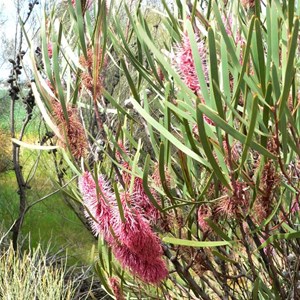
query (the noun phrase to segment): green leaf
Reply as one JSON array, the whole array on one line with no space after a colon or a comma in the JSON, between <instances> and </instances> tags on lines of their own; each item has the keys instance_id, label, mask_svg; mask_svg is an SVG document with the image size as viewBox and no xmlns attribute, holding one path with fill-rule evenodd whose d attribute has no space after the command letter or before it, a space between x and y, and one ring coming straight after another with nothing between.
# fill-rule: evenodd
<instances>
[{"instance_id":1,"label":"green leaf","mask_svg":"<svg viewBox=\"0 0 300 300\"><path fill-rule=\"evenodd\" d=\"M224 239L224 240L229 242L231 240L227 234L225 233L224 232L220 227L209 218L208 218L205 220L208 224L215 232L220 238Z\"/></svg>"},{"instance_id":2,"label":"green leaf","mask_svg":"<svg viewBox=\"0 0 300 300\"><path fill-rule=\"evenodd\" d=\"M280 119L284 111L289 96L291 84L292 84L295 74L295 70L294 63L296 50L298 46L298 41L297 43L298 37L299 24L299 20L298 17L295 21L292 35L290 41L290 45L288 55L288 59L286 68L285 72L285 76L284 80L283 89L279 102L279 114L278 118Z\"/></svg>"},{"instance_id":3,"label":"green leaf","mask_svg":"<svg viewBox=\"0 0 300 300\"><path fill-rule=\"evenodd\" d=\"M237 264L237 261L235 261L227 257L219 252L215 250L212 250L212 254L215 256L216 256L221 259L229 263L233 264Z\"/></svg>"},{"instance_id":4,"label":"green leaf","mask_svg":"<svg viewBox=\"0 0 300 300\"><path fill-rule=\"evenodd\" d=\"M245 141L245 145L243 150L241 158L240 169L242 168L247 157L248 152L253 136L255 128L258 111L258 99L256 95L253 100L251 111L250 122L247 136Z\"/></svg>"},{"instance_id":5,"label":"green leaf","mask_svg":"<svg viewBox=\"0 0 300 300\"><path fill-rule=\"evenodd\" d=\"M256 39L256 43L258 58L259 73L260 77L260 82L263 93L264 95L266 91L265 75L266 71L265 68L264 49L261 31L260 26L260 22L257 18L255 21Z\"/></svg>"},{"instance_id":6,"label":"green leaf","mask_svg":"<svg viewBox=\"0 0 300 300\"><path fill-rule=\"evenodd\" d=\"M140 98L133 81L131 76L123 59L121 59L121 64L127 80L133 96L135 99L136 100L140 103Z\"/></svg>"},{"instance_id":7,"label":"green leaf","mask_svg":"<svg viewBox=\"0 0 300 300\"><path fill-rule=\"evenodd\" d=\"M218 113L221 118L225 119L225 116L221 97L218 91L219 89L219 84L218 67L219 69L218 62L216 51L215 38L214 33L211 28L209 28L208 33L209 50L210 62L210 73L212 85L212 87L215 103Z\"/></svg>"},{"instance_id":8,"label":"green leaf","mask_svg":"<svg viewBox=\"0 0 300 300\"><path fill-rule=\"evenodd\" d=\"M221 182L227 187L231 190L231 187L228 180L222 172L215 158L211 149L211 145L209 144L207 136L205 130L203 116L202 112L197 108L197 120L199 137L204 151L211 166L216 175Z\"/></svg>"},{"instance_id":9,"label":"green leaf","mask_svg":"<svg viewBox=\"0 0 300 300\"><path fill-rule=\"evenodd\" d=\"M199 54L198 46L195 38L194 31L190 22L188 20L186 24L186 25L192 50L193 57L198 79L203 97L208 104L210 102L210 98L206 80L204 73L204 68L206 67L201 60L201 58Z\"/></svg>"},{"instance_id":10,"label":"green leaf","mask_svg":"<svg viewBox=\"0 0 300 300\"><path fill-rule=\"evenodd\" d=\"M122 223L124 223L126 221L124 213L123 206L121 201L120 196L118 189L118 187L116 183L115 182L113 186L114 188L114 192L116 196L117 203L120 216Z\"/></svg>"},{"instance_id":11,"label":"green leaf","mask_svg":"<svg viewBox=\"0 0 300 300\"><path fill-rule=\"evenodd\" d=\"M160 211L163 212L163 210L159 204L158 204L156 200L153 196L149 188L148 181L149 172L150 158L149 153L146 157L145 163L144 165L143 182L143 186L144 190L152 204Z\"/></svg>"},{"instance_id":12,"label":"green leaf","mask_svg":"<svg viewBox=\"0 0 300 300\"><path fill-rule=\"evenodd\" d=\"M300 231L296 232L286 233L276 234L275 234L271 236L255 250L258 251L266 247L271 243L275 241L285 239L283 240L296 239L300 238Z\"/></svg>"},{"instance_id":13,"label":"green leaf","mask_svg":"<svg viewBox=\"0 0 300 300\"><path fill-rule=\"evenodd\" d=\"M45 150L47 151L57 149L60 147L56 146L48 146L40 145L30 144L22 141L15 138L11 138L11 139L13 143L25 148L27 148L33 150Z\"/></svg>"},{"instance_id":14,"label":"green leaf","mask_svg":"<svg viewBox=\"0 0 300 300\"><path fill-rule=\"evenodd\" d=\"M76 0L76 22L77 28L76 26L78 36L79 38L80 45L85 57L86 59L87 57L87 52L85 40L84 27L84 22L82 9L81 5L81 1Z\"/></svg>"},{"instance_id":15,"label":"green leaf","mask_svg":"<svg viewBox=\"0 0 300 300\"><path fill-rule=\"evenodd\" d=\"M177 245L192 247L201 248L206 248L222 246L229 246L234 242L232 241L196 241L186 240L175 238L169 237L165 237L161 240L165 243L167 243Z\"/></svg>"}]
</instances>

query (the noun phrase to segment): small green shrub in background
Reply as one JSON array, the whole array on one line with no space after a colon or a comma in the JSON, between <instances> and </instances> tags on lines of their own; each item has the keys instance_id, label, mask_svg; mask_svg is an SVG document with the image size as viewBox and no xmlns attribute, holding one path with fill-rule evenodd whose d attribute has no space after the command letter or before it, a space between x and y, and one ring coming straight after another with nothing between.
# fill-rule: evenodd
<instances>
[{"instance_id":1,"label":"small green shrub in background","mask_svg":"<svg viewBox=\"0 0 300 300\"><path fill-rule=\"evenodd\" d=\"M0 249L0 299L7 300L27 300L38 299L42 300L51 299L55 300L62 299L72 299L75 291L75 287L73 283L65 279L66 269L63 265L57 265L49 263L47 255L43 252L39 246L34 250L20 254L21 253L15 253L11 245L10 247Z\"/></svg>"}]
</instances>

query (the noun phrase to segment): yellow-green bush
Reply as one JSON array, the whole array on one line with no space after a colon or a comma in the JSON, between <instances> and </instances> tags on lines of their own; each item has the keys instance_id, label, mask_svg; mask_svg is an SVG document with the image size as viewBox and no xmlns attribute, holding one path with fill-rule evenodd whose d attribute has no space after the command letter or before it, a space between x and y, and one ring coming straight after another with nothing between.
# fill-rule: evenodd
<instances>
[{"instance_id":1,"label":"yellow-green bush","mask_svg":"<svg viewBox=\"0 0 300 300\"><path fill-rule=\"evenodd\" d=\"M65 275L66 269L63 267L54 265L48 263L46 254L38 247L34 250L20 255L20 253L15 253L11 245L8 249L0 250L0 299L26 300L39 299L71 299L75 289L73 283L69 281L65 282Z\"/></svg>"}]
</instances>

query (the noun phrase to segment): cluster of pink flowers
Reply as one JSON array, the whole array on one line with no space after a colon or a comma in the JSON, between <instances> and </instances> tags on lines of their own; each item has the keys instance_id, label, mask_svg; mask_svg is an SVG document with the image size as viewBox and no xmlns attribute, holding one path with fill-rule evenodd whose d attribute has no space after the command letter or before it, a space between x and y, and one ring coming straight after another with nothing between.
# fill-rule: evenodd
<instances>
[{"instance_id":1,"label":"cluster of pink flowers","mask_svg":"<svg viewBox=\"0 0 300 300\"><path fill-rule=\"evenodd\" d=\"M190 42L188 35L184 34L182 39L182 43L176 48L175 55L173 60L173 64L179 73L182 79L189 88L197 94L200 90L200 86L196 70ZM204 42L202 40L198 42L198 50L202 63L204 74L207 82L209 82L209 78L207 65L206 50Z\"/></svg>"},{"instance_id":2,"label":"cluster of pink flowers","mask_svg":"<svg viewBox=\"0 0 300 300\"><path fill-rule=\"evenodd\" d=\"M61 103L53 100L51 104L53 111L52 113L57 125L60 132L62 136L64 136L65 140L59 140L59 142L63 148L68 149L76 159L80 159L80 158L85 156L87 147L87 143L85 133L82 124L79 119L78 114L77 108L71 106L71 105L67 104L67 110L68 122L67 122ZM53 87L49 81L51 89L51 86L53 90Z\"/></svg>"},{"instance_id":3,"label":"cluster of pink flowers","mask_svg":"<svg viewBox=\"0 0 300 300\"><path fill-rule=\"evenodd\" d=\"M79 180L79 188L82 194L84 203L86 207L86 215L90 220L92 228L96 236L101 234L112 249L115 256L123 267L127 267L133 275L137 276L146 283L158 284L169 275L165 262L162 258L162 248L158 237L152 230L149 223L143 216L136 207L132 205L134 202L131 196L126 193L121 194L121 201L124 214L124 219L121 218L119 209L114 195L109 186L101 174L98 178L98 188L92 176L89 172L85 172Z\"/></svg>"},{"instance_id":4,"label":"cluster of pink flowers","mask_svg":"<svg viewBox=\"0 0 300 300\"><path fill-rule=\"evenodd\" d=\"M190 89L198 96L199 96L202 103L205 103L205 101L200 95L200 84L198 78L195 64L191 47L190 40L187 34L184 34L182 38L181 44L176 48L175 53L173 60L173 64L175 68L178 72L180 74L181 78ZM197 43L198 47L198 52L201 59L202 65L203 70L205 78L207 84L209 84L209 73L207 65L207 54L205 44L203 40L201 40ZM209 119L205 114L204 117L204 121L210 125L214 125L213 121Z\"/></svg>"}]
</instances>

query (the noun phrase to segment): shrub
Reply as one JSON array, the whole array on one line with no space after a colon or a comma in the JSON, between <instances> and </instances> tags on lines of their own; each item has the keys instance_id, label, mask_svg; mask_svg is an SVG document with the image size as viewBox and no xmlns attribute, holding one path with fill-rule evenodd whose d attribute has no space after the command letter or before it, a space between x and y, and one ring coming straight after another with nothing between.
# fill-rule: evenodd
<instances>
[{"instance_id":1,"label":"shrub","mask_svg":"<svg viewBox=\"0 0 300 300\"><path fill-rule=\"evenodd\" d=\"M160 14L164 41L154 38L155 30L144 16L143 8L138 6L133 13L126 5L127 21L121 24L115 5L106 6L106 1L95 1L91 7L78 0L68 5L69 21L66 31L62 16L52 14L43 21L41 38L42 50L39 54L44 64L36 66L38 60L33 61L35 78L32 88L39 107L58 140L62 152L72 171L79 176L79 191L70 185L68 191L77 199L82 199L86 216L90 221L94 232L99 238L99 257L95 269L105 289L119 299L123 297L188 299L195 298L270 299L274 298L299 297L298 259L300 234L297 225L299 221L300 174L299 169L299 77L298 66L299 4L292 1L222 1L195 1L185 6L177 0L173 11L162 1L164 9ZM128 100L125 93L107 93L104 78L112 65L122 71L122 79L131 95ZM49 56L47 44L53 42L53 50ZM71 50L74 39L78 41L75 52ZM58 106L61 120L56 124ZM135 134L143 131L141 138Z\"/></svg>"}]
</instances>

